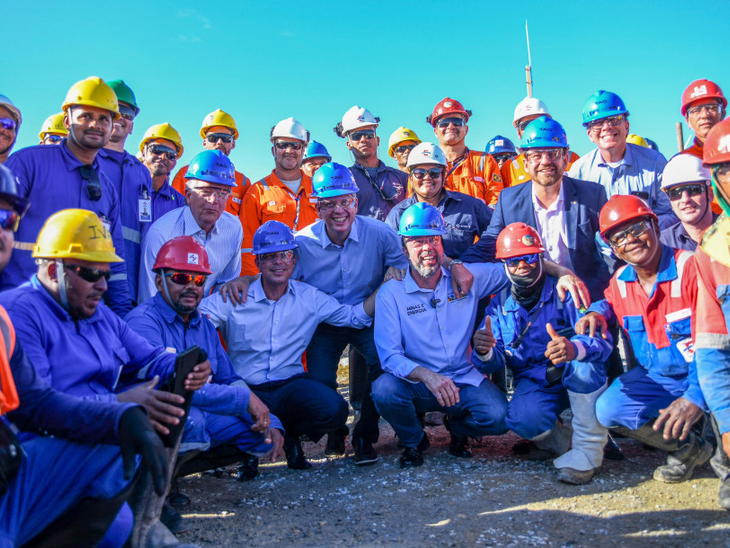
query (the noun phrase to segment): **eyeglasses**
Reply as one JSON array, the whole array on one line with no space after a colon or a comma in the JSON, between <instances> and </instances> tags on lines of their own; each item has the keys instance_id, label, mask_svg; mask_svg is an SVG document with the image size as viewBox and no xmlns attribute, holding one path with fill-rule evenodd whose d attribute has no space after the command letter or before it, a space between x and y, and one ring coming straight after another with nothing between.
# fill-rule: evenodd
<instances>
[{"instance_id":1,"label":"eyeglasses","mask_svg":"<svg viewBox=\"0 0 730 548\"><path fill-rule=\"evenodd\" d=\"M562 157L565 153L565 149L559 148L549 149L529 150L525 152L525 158L530 162L535 163L540 162L544 158L550 161L554 161Z\"/></svg>"},{"instance_id":2,"label":"eyeglasses","mask_svg":"<svg viewBox=\"0 0 730 548\"><path fill-rule=\"evenodd\" d=\"M227 188L217 188L197 186L192 188L198 195L207 200L214 196L221 200L226 199L231 195L231 190Z\"/></svg>"},{"instance_id":3,"label":"eyeglasses","mask_svg":"<svg viewBox=\"0 0 730 548\"><path fill-rule=\"evenodd\" d=\"M650 230L651 226L650 222L646 221L640 221L620 232L614 233L609 239L609 243L614 247L623 247L627 242L628 236L630 235L635 239L641 236Z\"/></svg>"},{"instance_id":4,"label":"eyeglasses","mask_svg":"<svg viewBox=\"0 0 730 548\"><path fill-rule=\"evenodd\" d=\"M625 115L621 114L612 116L589 122L583 125L590 131L594 131L599 130L607 123L610 127L615 127L621 124L626 120Z\"/></svg>"},{"instance_id":5,"label":"eyeglasses","mask_svg":"<svg viewBox=\"0 0 730 548\"><path fill-rule=\"evenodd\" d=\"M510 161L513 157L513 155L511 154L495 154L497 155L493 155L494 158L498 163L502 162L506 162Z\"/></svg>"},{"instance_id":6,"label":"eyeglasses","mask_svg":"<svg viewBox=\"0 0 730 548\"><path fill-rule=\"evenodd\" d=\"M412 244L413 246L418 248L426 246L428 244L435 246L441 243L442 239L441 235L434 235L432 236L406 237L404 242L407 244Z\"/></svg>"},{"instance_id":7,"label":"eyeglasses","mask_svg":"<svg viewBox=\"0 0 730 548\"><path fill-rule=\"evenodd\" d=\"M415 168L411 170L411 174L413 178L419 181L423 180L427 175L433 180L434 180L440 177L442 173L442 169L440 168L422 169L424 168Z\"/></svg>"},{"instance_id":8,"label":"eyeglasses","mask_svg":"<svg viewBox=\"0 0 730 548\"><path fill-rule=\"evenodd\" d=\"M79 168L79 172L83 180L87 182L86 188L88 196L91 201L99 201L102 196L102 189L100 180L97 172L92 165L85 165Z\"/></svg>"},{"instance_id":9,"label":"eyeglasses","mask_svg":"<svg viewBox=\"0 0 730 548\"><path fill-rule=\"evenodd\" d=\"M278 260L285 262L290 262L294 259L295 255L294 250L286 250L284 251L266 253L258 255L258 260L265 263L270 262L274 262Z\"/></svg>"},{"instance_id":10,"label":"eyeglasses","mask_svg":"<svg viewBox=\"0 0 730 548\"><path fill-rule=\"evenodd\" d=\"M62 135L50 134L46 134L43 140L48 141L54 144L60 143L63 138L63 136Z\"/></svg>"},{"instance_id":11,"label":"eyeglasses","mask_svg":"<svg viewBox=\"0 0 730 548\"><path fill-rule=\"evenodd\" d=\"M530 120L522 121L517 124L517 127L519 130L524 132L524 131L529 124L533 121L535 121L532 119Z\"/></svg>"},{"instance_id":12,"label":"eyeglasses","mask_svg":"<svg viewBox=\"0 0 730 548\"><path fill-rule=\"evenodd\" d=\"M318 207L324 211L328 212L334 210L338 205L344 209L349 209L355 207L357 201L357 197L350 197L348 198L343 198L338 201L332 200L326 200L322 199L317 202Z\"/></svg>"},{"instance_id":13,"label":"eyeglasses","mask_svg":"<svg viewBox=\"0 0 730 548\"><path fill-rule=\"evenodd\" d=\"M227 144L233 142L233 135L224 133L211 133L206 135L206 140L209 142L214 144L218 142L219 140Z\"/></svg>"},{"instance_id":14,"label":"eyeglasses","mask_svg":"<svg viewBox=\"0 0 730 548\"><path fill-rule=\"evenodd\" d=\"M153 145L148 146L148 150L153 154L157 156L164 155L169 161L176 160L177 156L177 151L165 146L156 144L151 144Z\"/></svg>"},{"instance_id":15,"label":"eyeglasses","mask_svg":"<svg viewBox=\"0 0 730 548\"><path fill-rule=\"evenodd\" d=\"M411 151L416 146L414 145L403 145L394 148L394 152L397 153L401 154L402 153Z\"/></svg>"},{"instance_id":16,"label":"eyeglasses","mask_svg":"<svg viewBox=\"0 0 730 548\"><path fill-rule=\"evenodd\" d=\"M437 121L436 125L440 128L447 128L450 124L456 127L462 127L466 125L466 121L462 118L458 117L449 117L447 118L442 118Z\"/></svg>"},{"instance_id":17,"label":"eyeglasses","mask_svg":"<svg viewBox=\"0 0 730 548\"><path fill-rule=\"evenodd\" d=\"M92 268L73 264L65 263L64 266L65 270L73 272L78 276L84 280L91 283L96 283L103 277L107 282L111 275L111 271Z\"/></svg>"},{"instance_id":18,"label":"eyeglasses","mask_svg":"<svg viewBox=\"0 0 730 548\"><path fill-rule=\"evenodd\" d=\"M685 191L689 197L699 196L705 193L707 188L706 184L688 184L673 187L668 189L665 191L671 201L675 201L681 199Z\"/></svg>"},{"instance_id":19,"label":"eyeglasses","mask_svg":"<svg viewBox=\"0 0 730 548\"><path fill-rule=\"evenodd\" d=\"M133 121L136 115L134 109L121 104L119 104L119 110L121 117L128 121Z\"/></svg>"},{"instance_id":20,"label":"eyeglasses","mask_svg":"<svg viewBox=\"0 0 730 548\"><path fill-rule=\"evenodd\" d=\"M203 274L192 274L181 272L171 272L164 275L177 285L186 286L192 282L197 287L203 287L207 281L207 276Z\"/></svg>"},{"instance_id":21,"label":"eyeglasses","mask_svg":"<svg viewBox=\"0 0 730 548\"><path fill-rule=\"evenodd\" d=\"M708 115L717 115L721 110L721 105L717 103L712 104L706 104L693 107L687 109L688 115L692 116L696 116L700 114L704 109Z\"/></svg>"},{"instance_id":22,"label":"eyeglasses","mask_svg":"<svg viewBox=\"0 0 730 548\"><path fill-rule=\"evenodd\" d=\"M303 144L299 142L291 142L277 141L275 144L276 148L280 150L285 150L289 148L297 151L303 149Z\"/></svg>"},{"instance_id":23,"label":"eyeglasses","mask_svg":"<svg viewBox=\"0 0 730 548\"><path fill-rule=\"evenodd\" d=\"M351 141L359 141L364 138L369 140L375 137L375 130L364 130L362 131L357 131L350 134L349 137Z\"/></svg>"},{"instance_id":24,"label":"eyeglasses","mask_svg":"<svg viewBox=\"0 0 730 548\"><path fill-rule=\"evenodd\" d=\"M7 130L14 130L16 127L16 121L11 118L0 118L0 126Z\"/></svg>"},{"instance_id":25,"label":"eyeglasses","mask_svg":"<svg viewBox=\"0 0 730 548\"><path fill-rule=\"evenodd\" d=\"M17 231L21 217L16 211L10 210L0 209L0 227L6 230Z\"/></svg>"},{"instance_id":26,"label":"eyeglasses","mask_svg":"<svg viewBox=\"0 0 730 548\"><path fill-rule=\"evenodd\" d=\"M533 265L537 263L539 258L539 253L532 253L521 256L508 258L503 260L506 265L513 268L518 266L523 261L529 265Z\"/></svg>"}]
</instances>

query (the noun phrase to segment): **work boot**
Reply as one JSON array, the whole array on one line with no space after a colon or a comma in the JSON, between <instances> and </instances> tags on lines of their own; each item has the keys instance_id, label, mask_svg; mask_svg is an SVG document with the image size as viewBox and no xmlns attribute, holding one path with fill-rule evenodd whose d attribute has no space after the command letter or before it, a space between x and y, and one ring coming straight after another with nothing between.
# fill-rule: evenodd
<instances>
[{"instance_id":1,"label":"work boot","mask_svg":"<svg viewBox=\"0 0 730 548\"><path fill-rule=\"evenodd\" d=\"M529 440L539 449L543 451L547 458L543 459L533 458L530 460L545 460L559 456L566 452L570 446L571 434L572 432L570 428L557 421L553 428Z\"/></svg>"},{"instance_id":2,"label":"work boot","mask_svg":"<svg viewBox=\"0 0 730 548\"><path fill-rule=\"evenodd\" d=\"M236 475L236 480L240 482L249 481L257 477L259 461L258 457L244 452L245 456L237 466Z\"/></svg>"},{"instance_id":3,"label":"work boot","mask_svg":"<svg viewBox=\"0 0 730 548\"><path fill-rule=\"evenodd\" d=\"M421 466L423 463L423 452L431 446L427 435L424 433L422 439L416 448L406 447L399 458L399 464L401 468L408 468Z\"/></svg>"},{"instance_id":4,"label":"work boot","mask_svg":"<svg viewBox=\"0 0 730 548\"><path fill-rule=\"evenodd\" d=\"M352 442L354 453L354 461L356 465L363 466L376 463L379 459L378 455L369 439L363 436L353 435Z\"/></svg>"},{"instance_id":5,"label":"work boot","mask_svg":"<svg viewBox=\"0 0 730 548\"><path fill-rule=\"evenodd\" d=\"M619 445L609 432L607 443L604 448L604 459L615 460L619 461L626 459Z\"/></svg>"},{"instance_id":6,"label":"work boot","mask_svg":"<svg viewBox=\"0 0 730 548\"><path fill-rule=\"evenodd\" d=\"M303 470L311 468L312 464L306 460L302 446L298 437L286 436L284 442L284 450L287 462L287 466L291 469L298 470Z\"/></svg>"},{"instance_id":7,"label":"work boot","mask_svg":"<svg viewBox=\"0 0 730 548\"><path fill-rule=\"evenodd\" d=\"M325 450L324 452L325 456L343 456L346 452L346 441L349 431L347 425L340 428L329 432L328 435Z\"/></svg>"},{"instance_id":8,"label":"work boot","mask_svg":"<svg viewBox=\"0 0 730 548\"><path fill-rule=\"evenodd\" d=\"M447 413L443 418L443 422L446 429L450 434L451 438L449 448L449 454L458 458L472 458L473 454L470 445L468 436L454 434L451 427L451 418Z\"/></svg>"}]
</instances>

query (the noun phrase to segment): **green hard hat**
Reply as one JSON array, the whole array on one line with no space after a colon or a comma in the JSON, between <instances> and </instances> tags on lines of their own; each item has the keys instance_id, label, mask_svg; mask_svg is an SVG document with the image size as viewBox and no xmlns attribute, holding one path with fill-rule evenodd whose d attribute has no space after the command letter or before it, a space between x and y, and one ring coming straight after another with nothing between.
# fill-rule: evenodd
<instances>
[{"instance_id":1,"label":"green hard hat","mask_svg":"<svg viewBox=\"0 0 730 548\"><path fill-rule=\"evenodd\" d=\"M129 104L135 111L135 117L139 112L139 108L136 102L136 98L131 88L122 80L113 80L105 82L115 91L118 101L120 101Z\"/></svg>"}]
</instances>

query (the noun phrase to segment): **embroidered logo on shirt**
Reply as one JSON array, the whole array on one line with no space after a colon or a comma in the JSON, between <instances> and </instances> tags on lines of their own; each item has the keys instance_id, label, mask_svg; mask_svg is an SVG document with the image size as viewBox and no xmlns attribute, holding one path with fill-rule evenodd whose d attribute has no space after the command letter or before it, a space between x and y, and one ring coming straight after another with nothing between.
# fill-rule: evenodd
<instances>
[{"instance_id":1,"label":"embroidered logo on shirt","mask_svg":"<svg viewBox=\"0 0 730 548\"><path fill-rule=\"evenodd\" d=\"M407 312L407 315L413 315L421 313L426 312L426 308L424 304L423 303L415 305L409 306L406 308Z\"/></svg>"}]
</instances>

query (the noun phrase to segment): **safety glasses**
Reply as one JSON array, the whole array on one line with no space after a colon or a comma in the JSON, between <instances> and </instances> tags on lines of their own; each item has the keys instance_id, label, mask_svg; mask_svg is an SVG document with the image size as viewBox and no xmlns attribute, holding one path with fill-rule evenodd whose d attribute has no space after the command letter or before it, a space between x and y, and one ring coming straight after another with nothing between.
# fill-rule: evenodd
<instances>
[{"instance_id":1,"label":"safety glasses","mask_svg":"<svg viewBox=\"0 0 730 548\"><path fill-rule=\"evenodd\" d=\"M521 131L522 131L523 133L526 128L534 119L530 119L532 120L522 121L517 124L517 128Z\"/></svg>"},{"instance_id":2,"label":"safety glasses","mask_svg":"<svg viewBox=\"0 0 730 548\"><path fill-rule=\"evenodd\" d=\"M17 231L21 217L18 213L12 210L8 210L0 209L0 227L6 230Z\"/></svg>"},{"instance_id":3,"label":"safety glasses","mask_svg":"<svg viewBox=\"0 0 730 548\"><path fill-rule=\"evenodd\" d=\"M285 150L290 148L296 151L303 149L303 144L299 142L291 142L277 141L275 144L276 148L280 150Z\"/></svg>"},{"instance_id":4,"label":"safety glasses","mask_svg":"<svg viewBox=\"0 0 730 548\"><path fill-rule=\"evenodd\" d=\"M531 150L525 151L525 157L527 161L534 163L540 162L544 158L550 161L555 161L562 157L566 149L558 148L554 149L547 149Z\"/></svg>"},{"instance_id":5,"label":"safety glasses","mask_svg":"<svg viewBox=\"0 0 730 548\"><path fill-rule=\"evenodd\" d=\"M171 161L177 159L177 151L162 145L154 144L149 146L148 145L148 150L153 154L157 156L164 155L167 159Z\"/></svg>"},{"instance_id":6,"label":"safety glasses","mask_svg":"<svg viewBox=\"0 0 730 548\"><path fill-rule=\"evenodd\" d=\"M700 114L704 110L710 115L714 116L720 113L722 109L722 105L716 103L714 104L706 104L693 107L687 109L688 115L692 116L696 116Z\"/></svg>"},{"instance_id":7,"label":"safety glasses","mask_svg":"<svg viewBox=\"0 0 730 548\"><path fill-rule=\"evenodd\" d=\"M206 139L209 143L216 144L219 140L227 144L233 142L233 135L228 134L224 133L211 133L206 135Z\"/></svg>"},{"instance_id":8,"label":"safety glasses","mask_svg":"<svg viewBox=\"0 0 730 548\"><path fill-rule=\"evenodd\" d=\"M177 285L186 286L192 283L197 287L203 287L206 282L207 276L203 274L193 274L180 272L165 273L165 277L168 278Z\"/></svg>"},{"instance_id":9,"label":"safety glasses","mask_svg":"<svg viewBox=\"0 0 730 548\"><path fill-rule=\"evenodd\" d=\"M191 189L204 199L208 200L213 197L223 200L227 200L231 194L231 189L227 188L220 188L206 187L199 186Z\"/></svg>"},{"instance_id":10,"label":"safety glasses","mask_svg":"<svg viewBox=\"0 0 730 548\"><path fill-rule=\"evenodd\" d=\"M590 122L583 125L590 131L595 131L599 130L606 124L610 127L615 127L621 124L626 120L625 116L623 114L619 115L615 115Z\"/></svg>"},{"instance_id":11,"label":"safety glasses","mask_svg":"<svg viewBox=\"0 0 730 548\"><path fill-rule=\"evenodd\" d=\"M405 240L405 244L410 244L414 247L420 248L425 246L429 244L435 246L441 243L442 239L441 235L434 235L432 236L406 237Z\"/></svg>"},{"instance_id":12,"label":"safety glasses","mask_svg":"<svg viewBox=\"0 0 730 548\"><path fill-rule=\"evenodd\" d=\"M317 204L320 209L327 212L334 210L338 205L344 209L349 209L355 207L357 201L357 197L350 197L348 198L344 198L337 201L333 200L323 199L318 200Z\"/></svg>"},{"instance_id":13,"label":"safety glasses","mask_svg":"<svg viewBox=\"0 0 730 548\"><path fill-rule=\"evenodd\" d=\"M121 117L128 121L133 121L136 115L134 109L121 104L119 104L119 110Z\"/></svg>"},{"instance_id":14,"label":"safety glasses","mask_svg":"<svg viewBox=\"0 0 730 548\"><path fill-rule=\"evenodd\" d=\"M498 163L511 161L510 160L514 157L510 154L494 154L493 156L494 158Z\"/></svg>"},{"instance_id":15,"label":"safety glasses","mask_svg":"<svg viewBox=\"0 0 730 548\"><path fill-rule=\"evenodd\" d=\"M527 265L532 265L536 264L539 258L539 253L533 253L520 256L508 258L503 260L506 265L513 268L519 266L520 263L524 261Z\"/></svg>"},{"instance_id":16,"label":"safety glasses","mask_svg":"<svg viewBox=\"0 0 730 548\"><path fill-rule=\"evenodd\" d=\"M5 129L8 130L15 130L17 124L16 123L12 118L0 118L0 126Z\"/></svg>"},{"instance_id":17,"label":"safety glasses","mask_svg":"<svg viewBox=\"0 0 730 548\"><path fill-rule=\"evenodd\" d=\"M707 188L706 184L690 184L686 185L682 185L670 188L665 191L671 201L675 201L681 199L684 193L687 192L688 196L691 197L702 195L706 192Z\"/></svg>"},{"instance_id":18,"label":"safety glasses","mask_svg":"<svg viewBox=\"0 0 730 548\"><path fill-rule=\"evenodd\" d=\"M414 145L404 145L393 148L394 152L400 154L411 151L416 146Z\"/></svg>"},{"instance_id":19,"label":"safety glasses","mask_svg":"<svg viewBox=\"0 0 730 548\"><path fill-rule=\"evenodd\" d=\"M79 168L79 172L83 180L86 181L86 189L88 196L91 201L99 201L102 196L102 189L98 173L93 167L92 165L85 165Z\"/></svg>"},{"instance_id":20,"label":"safety glasses","mask_svg":"<svg viewBox=\"0 0 730 548\"><path fill-rule=\"evenodd\" d=\"M262 254L258 255L258 260L265 263L279 261L289 262L293 260L295 256L294 250L286 250L284 251L274 252Z\"/></svg>"},{"instance_id":21,"label":"safety glasses","mask_svg":"<svg viewBox=\"0 0 730 548\"><path fill-rule=\"evenodd\" d=\"M455 127L462 127L466 125L466 121L462 118L458 117L450 117L446 118L442 118L437 121L437 127L442 128L446 128L450 125L453 125Z\"/></svg>"},{"instance_id":22,"label":"safety glasses","mask_svg":"<svg viewBox=\"0 0 730 548\"><path fill-rule=\"evenodd\" d=\"M419 181L423 180L427 175L433 180L434 180L440 177L442 173L442 169L440 168L422 169L424 168L415 168L411 170L411 174L413 178Z\"/></svg>"},{"instance_id":23,"label":"safety glasses","mask_svg":"<svg viewBox=\"0 0 730 548\"><path fill-rule=\"evenodd\" d=\"M359 141L364 138L369 140L375 138L375 131L371 130L364 130L362 131L357 131L350 134L349 137L351 141Z\"/></svg>"},{"instance_id":24,"label":"safety glasses","mask_svg":"<svg viewBox=\"0 0 730 548\"><path fill-rule=\"evenodd\" d=\"M611 246L616 248L624 246L627 242L629 234L635 239L638 238L650 230L651 226L650 222L642 220L632 225L623 231L615 233L608 239Z\"/></svg>"},{"instance_id":25,"label":"safety glasses","mask_svg":"<svg viewBox=\"0 0 730 548\"><path fill-rule=\"evenodd\" d=\"M103 277L107 282L111 275L111 271L92 268L73 264L65 263L63 268L67 271L71 271L84 280L90 283L96 283Z\"/></svg>"},{"instance_id":26,"label":"safety glasses","mask_svg":"<svg viewBox=\"0 0 730 548\"><path fill-rule=\"evenodd\" d=\"M44 138L44 142L47 141L51 143L56 144L60 143L62 141L63 137L62 135L51 134L47 134Z\"/></svg>"}]
</instances>

